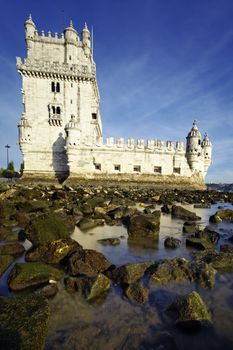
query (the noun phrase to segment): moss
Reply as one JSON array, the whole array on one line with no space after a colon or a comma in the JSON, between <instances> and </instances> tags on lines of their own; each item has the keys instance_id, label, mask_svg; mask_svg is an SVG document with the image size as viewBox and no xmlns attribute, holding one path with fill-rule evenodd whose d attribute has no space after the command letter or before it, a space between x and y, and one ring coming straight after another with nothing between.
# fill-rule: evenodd
<instances>
[{"instance_id":1,"label":"moss","mask_svg":"<svg viewBox=\"0 0 233 350\"><path fill-rule=\"evenodd\" d=\"M1 255L0 258L0 276L4 273L11 264L13 261L14 260L12 256L8 255Z\"/></svg>"},{"instance_id":2,"label":"moss","mask_svg":"<svg viewBox=\"0 0 233 350\"><path fill-rule=\"evenodd\" d=\"M187 246L191 246L197 249L202 249L200 250L209 249L213 248L213 243L210 243L212 242L205 240L207 239L192 237L190 237L186 239L186 244Z\"/></svg>"},{"instance_id":3,"label":"moss","mask_svg":"<svg viewBox=\"0 0 233 350\"><path fill-rule=\"evenodd\" d=\"M64 238L68 238L70 236L68 230L63 221L59 218L55 216L51 216L49 217L40 217L34 220L27 226L26 231L27 238L35 245L43 244L51 242L60 239Z\"/></svg>"},{"instance_id":4,"label":"moss","mask_svg":"<svg viewBox=\"0 0 233 350\"><path fill-rule=\"evenodd\" d=\"M10 288L14 291L18 291L26 289L32 287L38 287L49 282L50 279L58 280L64 275L63 271L57 269L53 267L43 263L37 262L32 263L17 263L14 267L8 279L8 283Z\"/></svg>"},{"instance_id":5,"label":"moss","mask_svg":"<svg viewBox=\"0 0 233 350\"><path fill-rule=\"evenodd\" d=\"M48 301L42 296L33 294L33 295L14 297L0 297L0 307L1 311L0 316L0 349L9 349L14 350L18 349L23 350L31 350L32 348L36 350L43 350L47 332L49 313L49 308Z\"/></svg>"}]
</instances>

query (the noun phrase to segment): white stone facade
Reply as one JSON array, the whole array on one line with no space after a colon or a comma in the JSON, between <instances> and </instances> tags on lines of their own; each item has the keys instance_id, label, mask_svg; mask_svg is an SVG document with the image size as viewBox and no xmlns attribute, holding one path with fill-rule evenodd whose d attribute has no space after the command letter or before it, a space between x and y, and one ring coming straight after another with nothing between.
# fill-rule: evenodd
<instances>
[{"instance_id":1,"label":"white stone facade","mask_svg":"<svg viewBox=\"0 0 233 350\"><path fill-rule=\"evenodd\" d=\"M206 134L203 140L195 122L188 136L186 150L183 142L178 142L155 140L129 140L109 138L103 143L100 110L100 101L96 77L96 69L92 54L90 33L86 25L83 30L80 37L71 22L62 35L58 37L57 32L53 37L50 33L39 35L31 16L25 23L27 51L27 58L23 61L17 57L17 68L22 77L23 112L19 125L19 142L24 160L24 176L65 178L88 179L94 179L155 182L166 180L176 182L183 180L191 183L197 181L201 184L211 162L211 144Z\"/></svg>"}]
</instances>

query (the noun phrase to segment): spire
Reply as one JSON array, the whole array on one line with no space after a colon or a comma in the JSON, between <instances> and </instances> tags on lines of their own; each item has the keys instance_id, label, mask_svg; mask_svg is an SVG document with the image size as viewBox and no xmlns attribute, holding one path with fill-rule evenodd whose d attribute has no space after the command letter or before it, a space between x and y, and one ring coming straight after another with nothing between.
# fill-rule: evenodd
<instances>
[{"instance_id":1,"label":"spire","mask_svg":"<svg viewBox=\"0 0 233 350\"><path fill-rule=\"evenodd\" d=\"M29 17L26 21L25 24L30 24L34 26L35 28L35 25L32 19L32 15L30 14L29 13Z\"/></svg>"},{"instance_id":2,"label":"spire","mask_svg":"<svg viewBox=\"0 0 233 350\"><path fill-rule=\"evenodd\" d=\"M69 27L73 28L73 21L71 19L70 22Z\"/></svg>"}]
</instances>

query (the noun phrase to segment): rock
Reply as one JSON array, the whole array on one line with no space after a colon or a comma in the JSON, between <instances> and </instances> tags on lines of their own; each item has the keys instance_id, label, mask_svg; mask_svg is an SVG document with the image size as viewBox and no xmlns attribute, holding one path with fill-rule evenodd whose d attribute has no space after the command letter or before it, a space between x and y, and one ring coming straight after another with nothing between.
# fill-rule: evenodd
<instances>
[{"instance_id":1,"label":"rock","mask_svg":"<svg viewBox=\"0 0 233 350\"><path fill-rule=\"evenodd\" d=\"M27 213L40 212L45 212L48 210L49 206L50 203L48 201L44 200L36 200L32 199L34 200L23 200L22 202L18 202L16 205L16 208L20 211Z\"/></svg>"},{"instance_id":2,"label":"rock","mask_svg":"<svg viewBox=\"0 0 233 350\"><path fill-rule=\"evenodd\" d=\"M165 204L161 207L161 212L168 214L172 213L171 212L171 207Z\"/></svg>"},{"instance_id":3,"label":"rock","mask_svg":"<svg viewBox=\"0 0 233 350\"><path fill-rule=\"evenodd\" d=\"M11 290L17 292L31 287L36 288L42 286L40 285L48 284L50 279L59 280L64 274L62 271L43 263L37 262L32 263L16 263L8 278L8 284Z\"/></svg>"},{"instance_id":4,"label":"rock","mask_svg":"<svg viewBox=\"0 0 233 350\"><path fill-rule=\"evenodd\" d=\"M91 215L93 213L93 209L91 205L88 203L83 203L82 207L81 208L82 213L85 215Z\"/></svg>"},{"instance_id":5,"label":"rock","mask_svg":"<svg viewBox=\"0 0 233 350\"><path fill-rule=\"evenodd\" d=\"M172 208L172 212L171 210L172 217L181 219L189 221L194 221L201 220L201 217L197 216L196 213L190 211L180 206L173 205Z\"/></svg>"},{"instance_id":6,"label":"rock","mask_svg":"<svg viewBox=\"0 0 233 350\"><path fill-rule=\"evenodd\" d=\"M146 303L148 300L149 293L149 289L144 287L143 285L137 282L130 284L125 288L124 293L127 298L132 301L134 301L138 303Z\"/></svg>"},{"instance_id":7,"label":"rock","mask_svg":"<svg viewBox=\"0 0 233 350\"><path fill-rule=\"evenodd\" d=\"M167 248L178 248L181 244L181 240L180 240L176 238L171 237L167 237L164 242L164 246Z\"/></svg>"},{"instance_id":8,"label":"rock","mask_svg":"<svg viewBox=\"0 0 233 350\"><path fill-rule=\"evenodd\" d=\"M223 220L228 221L233 221L233 210L229 209L225 209L217 211L214 215L210 216L209 220L210 222L218 224L219 223Z\"/></svg>"},{"instance_id":9,"label":"rock","mask_svg":"<svg viewBox=\"0 0 233 350\"><path fill-rule=\"evenodd\" d=\"M227 253L232 253L233 255L233 246L228 244L223 244L225 245L221 245L220 248L220 252Z\"/></svg>"},{"instance_id":10,"label":"rock","mask_svg":"<svg viewBox=\"0 0 233 350\"><path fill-rule=\"evenodd\" d=\"M145 238L154 240L158 240L160 224L160 211L157 212L159 213L153 214L142 215L142 214L131 217L127 228L128 232L128 239L131 240L140 239Z\"/></svg>"},{"instance_id":11,"label":"rock","mask_svg":"<svg viewBox=\"0 0 233 350\"><path fill-rule=\"evenodd\" d=\"M2 276L5 271L6 271L13 261L14 260L12 256L10 255L0 255L0 277Z\"/></svg>"},{"instance_id":12,"label":"rock","mask_svg":"<svg viewBox=\"0 0 233 350\"><path fill-rule=\"evenodd\" d=\"M110 245L112 246L119 245L121 242L119 238L104 238L106 239L101 239L96 241L103 245Z\"/></svg>"},{"instance_id":13,"label":"rock","mask_svg":"<svg viewBox=\"0 0 233 350\"><path fill-rule=\"evenodd\" d=\"M194 259L198 262L204 262L213 266L213 268L220 272L233 272L233 253L226 253L222 252L210 251L207 251L209 250L197 253L194 255Z\"/></svg>"},{"instance_id":14,"label":"rock","mask_svg":"<svg viewBox=\"0 0 233 350\"><path fill-rule=\"evenodd\" d=\"M66 278L65 282L66 286L68 292L74 292L76 291L81 292L84 297L89 301L93 300L102 296L110 289L110 280L104 275L100 273L97 276L93 277L70 277Z\"/></svg>"},{"instance_id":15,"label":"rock","mask_svg":"<svg viewBox=\"0 0 233 350\"><path fill-rule=\"evenodd\" d=\"M29 214L26 213L22 211L17 211L14 215L13 217L17 222L20 227L24 227L30 223L30 218Z\"/></svg>"},{"instance_id":16,"label":"rock","mask_svg":"<svg viewBox=\"0 0 233 350\"><path fill-rule=\"evenodd\" d=\"M205 239L194 237L188 237L190 238L186 238L186 245L198 249L202 250L209 249L213 248L213 244Z\"/></svg>"},{"instance_id":17,"label":"rock","mask_svg":"<svg viewBox=\"0 0 233 350\"><path fill-rule=\"evenodd\" d=\"M203 209L211 209L211 205L207 203L201 203L199 204L194 204L194 208Z\"/></svg>"},{"instance_id":18,"label":"rock","mask_svg":"<svg viewBox=\"0 0 233 350\"><path fill-rule=\"evenodd\" d=\"M96 220L89 218L82 218L78 223L77 225L80 229L84 231L101 225L105 225L103 224L105 223L103 219L94 219Z\"/></svg>"},{"instance_id":19,"label":"rock","mask_svg":"<svg viewBox=\"0 0 233 350\"><path fill-rule=\"evenodd\" d=\"M73 253L68 259L67 264L67 268L70 273L74 276L79 275L85 275L90 277L95 276L99 273L108 270L112 265L106 258L103 254L94 250L88 249L83 249L85 250L80 250Z\"/></svg>"},{"instance_id":20,"label":"rock","mask_svg":"<svg viewBox=\"0 0 233 350\"><path fill-rule=\"evenodd\" d=\"M183 228L183 232L186 233L194 233L198 231L199 231L199 226L193 222L190 222L188 221L184 223Z\"/></svg>"},{"instance_id":21,"label":"rock","mask_svg":"<svg viewBox=\"0 0 233 350\"><path fill-rule=\"evenodd\" d=\"M18 256L23 254L25 250L24 246L22 245L18 242L13 242L15 243L6 243L2 245L0 245L0 255L9 255Z\"/></svg>"},{"instance_id":22,"label":"rock","mask_svg":"<svg viewBox=\"0 0 233 350\"><path fill-rule=\"evenodd\" d=\"M1 309L0 318L0 349L9 349L14 350L18 349L31 350L33 348L37 350L44 350L45 341L47 334L49 315L49 305L47 300L40 295L32 294L31 295L15 297L0 297L0 311Z\"/></svg>"},{"instance_id":23,"label":"rock","mask_svg":"<svg viewBox=\"0 0 233 350\"><path fill-rule=\"evenodd\" d=\"M54 216L50 215L52 216L40 217L36 218L30 222L30 223L26 228L26 236L28 240L29 240L35 245L45 244L59 239L68 238L70 236L67 228L62 220L58 217L54 215Z\"/></svg>"},{"instance_id":24,"label":"rock","mask_svg":"<svg viewBox=\"0 0 233 350\"><path fill-rule=\"evenodd\" d=\"M0 227L0 241L17 241L18 239L18 234L4 227Z\"/></svg>"},{"instance_id":25,"label":"rock","mask_svg":"<svg viewBox=\"0 0 233 350\"><path fill-rule=\"evenodd\" d=\"M187 329L193 329L198 328L201 326L207 326L211 325L211 317L204 302L201 297L197 292L193 291L193 292L187 294L179 297L167 308L166 313L174 319L176 325L182 328Z\"/></svg>"},{"instance_id":26,"label":"rock","mask_svg":"<svg viewBox=\"0 0 233 350\"><path fill-rule=\"evenodd\" d=\"M26 252L25 259L28 262L34 262L39 261L44 262L50 264L57 264L69 254L75 251L76 250L82 250L82 246L77 242L70 238L66 238L68 239L62 239L51 242L37 246L33 246Z\"/></svg>"},{"instance_id":27,"label":"rock","mask_svg":"<svg viewBox=\"0 0 233 350\"><path fill-rule=\"evenodd\" d=\"M120 283L125 283L130 284L136 282L142 278L146 270L154 264L152 261L145 261L147 262L133 263L128 263L117 268L112 271L111 276L111 277L115 282Z\"/></svg>"},{"instance_id":28,"label":"rock","mask_svg":"<svg viewBox=\"0 0 233 350\"><path fill-rule=\"evenodd\" d=\"M166 260L158 265L156 269L150 278L150 282L158 284L163 285L171 283L192 282L198 283L201 287L206 288L206 287L210 288L214 286L216 270L213 267L203 263L192 263L187 260L183 258L175 258L177 259Z\"/></svg>"},{"instance_id":29,"label":"rock","mask_svg":"<svg viewBox=\"0 0 233 350\"><path fill-rule=\"evenodd\" d=\"M38 292L38 294L39 294L45 297L45 298L49 298L53 297L57 294L58 290L58 288L57 283L51 283L41 288Z\"/></svg>"}]
</instances>

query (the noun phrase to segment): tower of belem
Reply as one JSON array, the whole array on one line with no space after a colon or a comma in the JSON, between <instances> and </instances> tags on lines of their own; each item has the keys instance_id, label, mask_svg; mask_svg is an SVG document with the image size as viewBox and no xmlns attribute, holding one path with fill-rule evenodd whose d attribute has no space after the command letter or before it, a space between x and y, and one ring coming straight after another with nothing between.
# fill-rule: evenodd
<instances>
[{"instance_id":1,"label":"tower of belem","mask_svg":"<svg viewBox=\"0 0 233 350\"><path fill-rule=\"evenodd\" d=\"M100 100L96 76L96 66L93 59L91 40L91 36L86 24L85 24L80 36L71 22L61 35L42 32L39 34L33 21L31 15L25 23L27 56L23 61L17 56L17 69L22 77L22 93L23 111L19 126L19 144L23 155L24 165L24 177L41 178L56 178L60 181L68 177L74 180L88 179L117 181L150 182L174 185L185 184L203 186L204 178L211 162L211 154L212 146L206 134L202 140L195 120L187 138L186 149L183 142L163 141L156 139L146 140L140 139L136 141L132 138L125 141L122 137L115 140L111 136L103 142L100 109Z\"/></svg>"}]
</instances>

